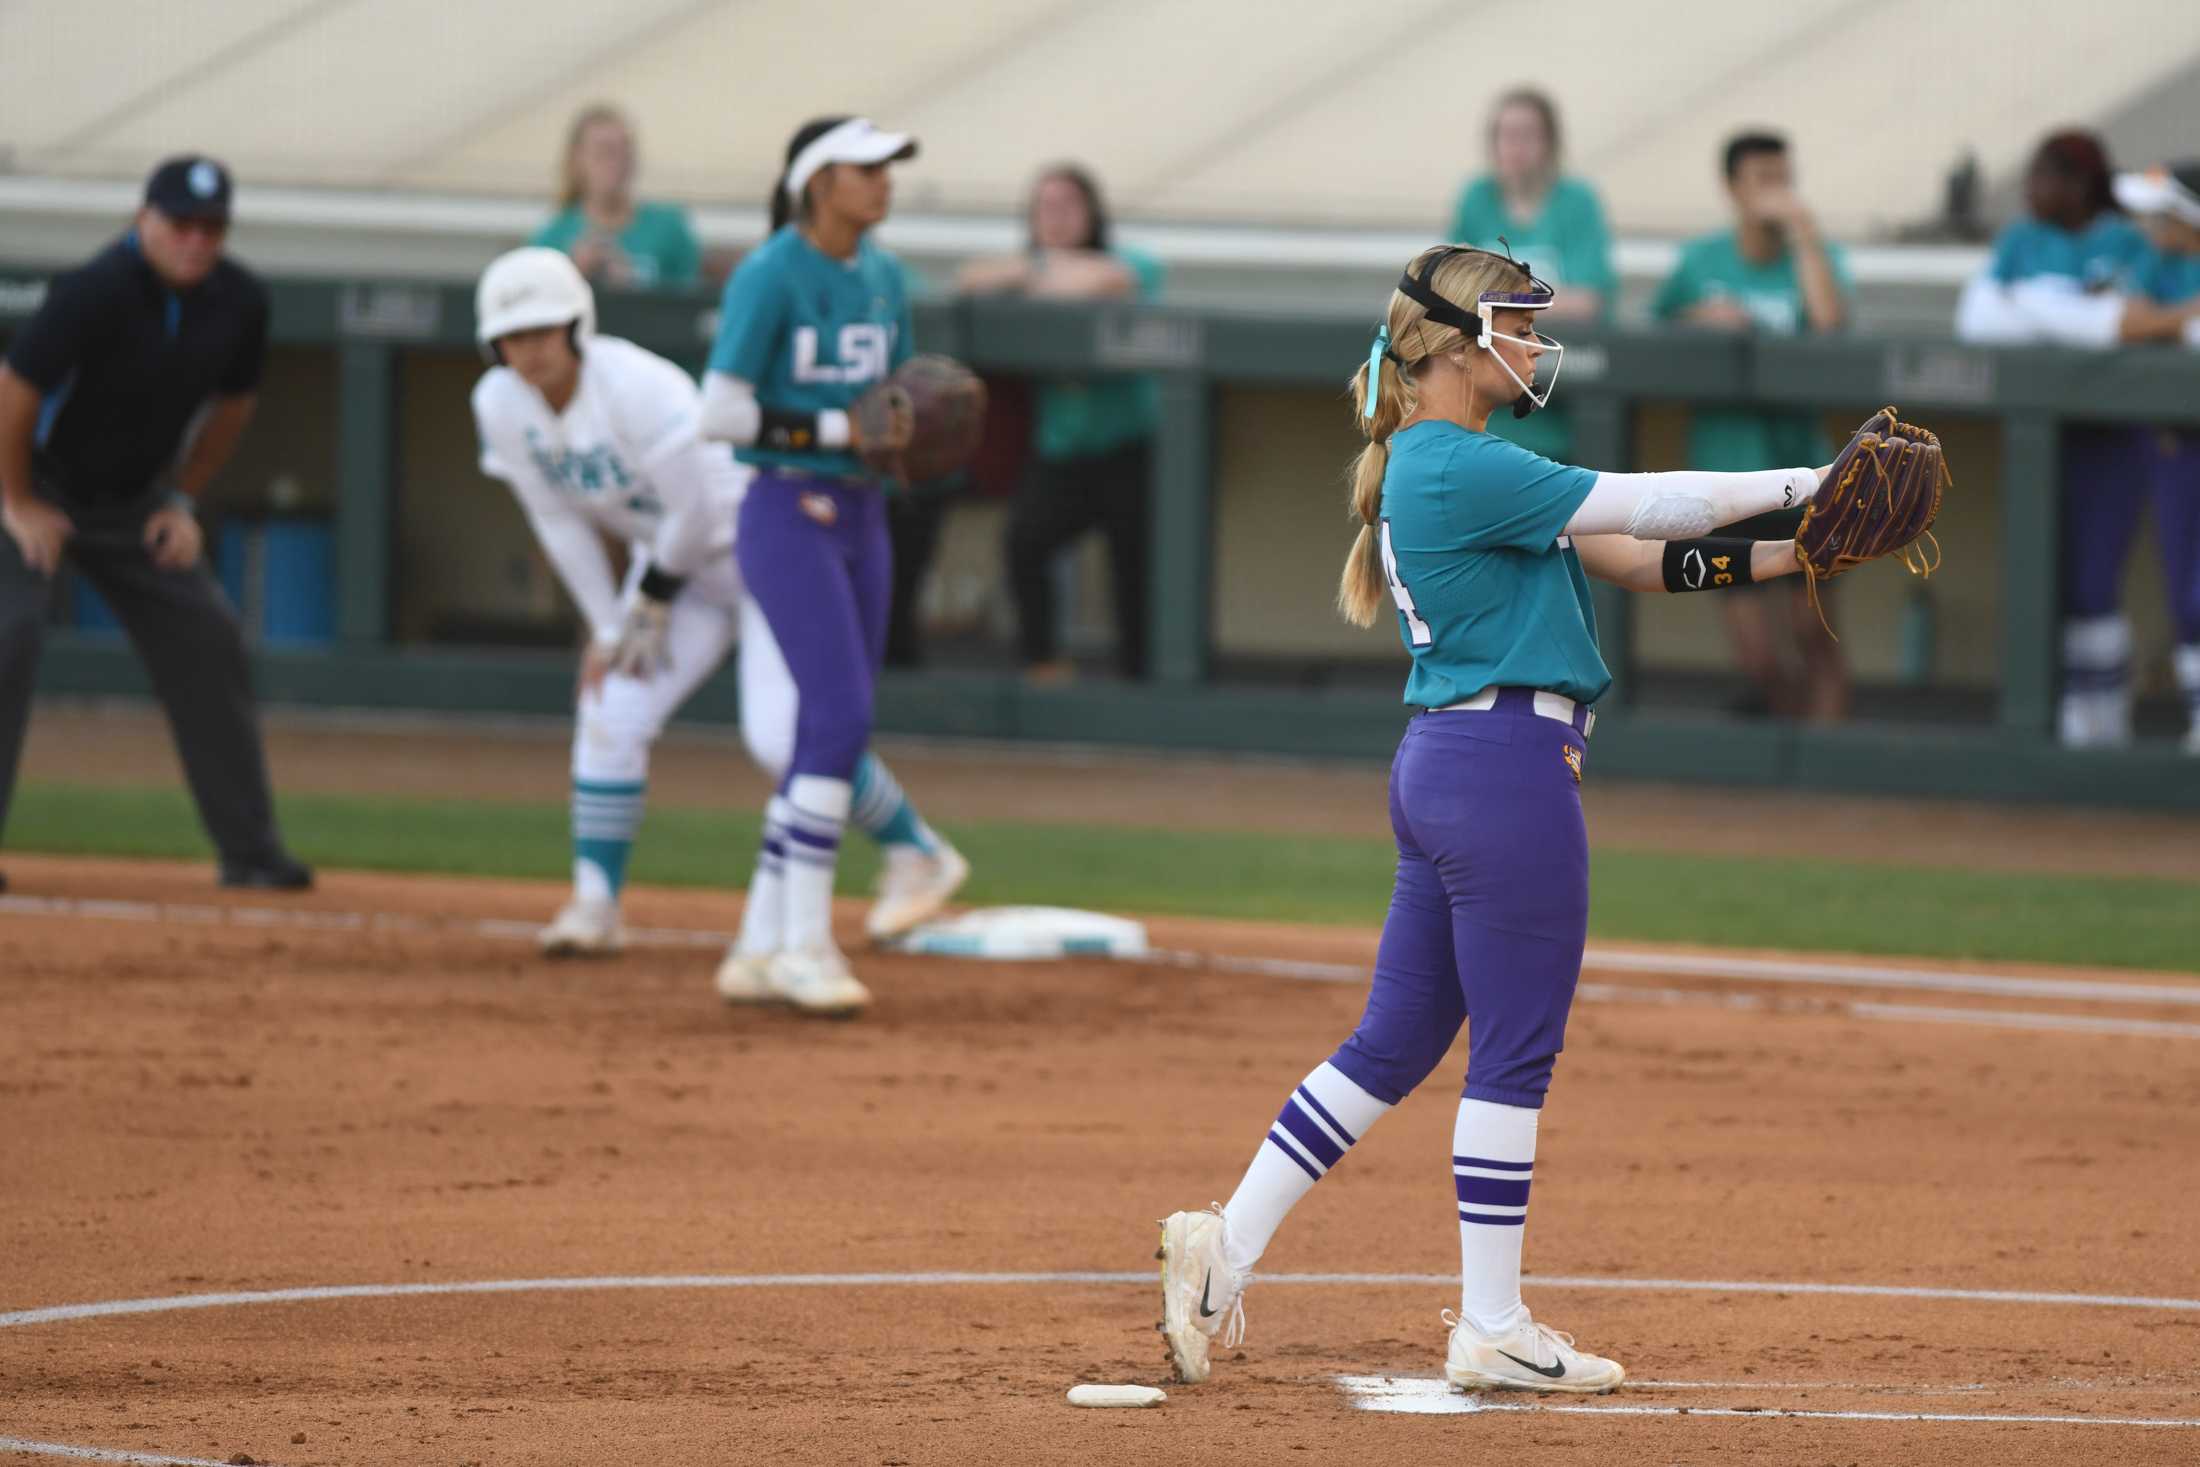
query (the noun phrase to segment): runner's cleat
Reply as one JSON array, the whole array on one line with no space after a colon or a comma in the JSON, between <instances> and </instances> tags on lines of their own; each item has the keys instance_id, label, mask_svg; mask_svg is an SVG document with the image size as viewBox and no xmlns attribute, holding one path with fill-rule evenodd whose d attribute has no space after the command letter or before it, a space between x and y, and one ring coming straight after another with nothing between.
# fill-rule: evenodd
<instances>
[{"instance_id":1,"label":"runner's cleat","mask_svg":"<svg viewBox=\"0 0 2200 1467\"><path fill-rule=\"evenodd\" d=\"M1504 1388L1546 1392L1599 1393L1611 1390L1626 1378L1621 1364L1576 1349L1571 1336L1524 1317L1520 1326L1498 1337L1484 1337L1448 1308L1442 1316L1451 1329L1445 1372L1451 1386L1468 1390Z\"/></svg>"},{"instance_id":2,"label":"runner's cleat","mask_svg":"<svg viewBox=\"0 0 2200 1467\"><path fill-rule=\"evenodd\" d=\"M716 971L714 982L717 993L729 1005L775 1004L782 1001L782 995L772 987L768 976L772 954L745 954L730 948Z\"/></svg>"},{"instance_id":3,"label":"runner's cleat","mask_svg":"<svg viewBox=\"0 0 2200 1467\"><path fill-rule=\"evenodd\" d=\"M874 943L889 942L938 914L971 874L968 861L946 841L939 839L936 850L928 852L910 844L884 847L876 899L866 919L866 933Z\"/></svg>"},{"instance_id":4,"label":"runner's cleat","mask_svg":"<svg viewBox=\"0 0 2200 1467\"><path fill-rule=\"evenodd\" d=\"M1161 1222L1160 1259L1164 1314L1161 1326L1178 1380L1194 1384L1208 1379L1212 1341L1220 1333L1225 1349L1243 1342L1245 1331L1242 1298L1244 1283L1228 1266L1224 1244L1226 1221L1219 1204L1204 1212L1177 1212Z\"/></svg>"},{"instance_id":5,"label":"runner's cleat","mask_svg":"<svg viewBox=\"0 0 2200 1467\"><path fill-rule=\"evenodd\" d=\"M611 902L591 901L576 898L565 905L548 925L539 931L537 940L540 951L548 957L605 957L617 955L625 945L625 934L618 907Z\"/></svg>"}]
</instances>

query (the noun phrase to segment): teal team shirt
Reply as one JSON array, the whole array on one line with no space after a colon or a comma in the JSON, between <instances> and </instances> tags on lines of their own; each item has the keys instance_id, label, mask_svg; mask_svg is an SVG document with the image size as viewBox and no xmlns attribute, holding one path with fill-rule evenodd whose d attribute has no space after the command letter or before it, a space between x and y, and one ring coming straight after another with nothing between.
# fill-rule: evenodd
<instances>
[{"instance_id":1,"label":"teal team shirt","mask_svg":"<svg viewBox=\"0 0 2200 1467\"><path fill-rule=\"evenodd\" d=\"M1726 298L1742 305L1759 331L1787 336L1808 331L1802 291L1792 251L1766 263L1743 258L1734 231L1729 230L1690 241L1653 301L1653 316L1672 321L1699 303ZM1699 470L1731 472L1825 463L1832 451L1812 414L1713 408L1692 413L1689 437L1690 466ZM1839 292L1846 301L1854 298L1844 252L1837 245L1827 249Z\"/></svg>"},{"instance_id":2,"label":"teal team shirt","mask_svg":"<svg viewBox=\"0 0 2200 1467\"><path fill-rule=\"evenodd\" d=\"M743 260L727 283L708 368L750 382L762 406L791 413L843 410L912 354L913 330L904 271L897 260L865 236L852 259L842 261L822 253L790 223ZM850 452L783 452L742 447L736 455L742 462L829 476L877 480Z\"/></svg>"},{"instance_id":3,"label":"teal team shirt","mask_svg":"<svg viewBox=\"0 0 2200 1467\"><path fill-rule=\"evenodd\" d=\"M2134 279L2139 291L2164 305L2176 305L2200 296L2200 253L2172 253L2155 249L2150 244L2147 256L2136 269Z\"/></svg>"},{"instance_id":4,"label":"teal team shirt","mask_svg":"<svg viewBox=\"0 0 2200 1467\"><path fill-rule=\"evenodd\" d=\"M1041 459L1051 461L1099 455L1152 435L1158 416L1158 387L1150 374L1111 374L1043 382L1036 392L1033 451ZM1151 301L1160 295L1164 269L1157 258L1134 249L1116 248L1107 253L1127 267L1136 279L1136 298Z\"/></svg>"},{"instance_id":5,"label":"teal team shirt","mask_svg":"<svg viewBox=\"0 0 2200 1467\"><path fill-rule=\"evenodd\" d=\"M695 286L700 279L701 250L684 209L672 204L639 203L628 226L615 238L618 246L628 258L635 273L635 285L647 289L681 289ZM564 208L538 230L529 243L571 253L591 229L581 208L577 205Z\"/></svg>"},{"instance_id":6,"label":"teal team shirt","mask_svg":"<svg viewBox=\"0 0 2200 1467\"><path fill-rule=\"evenodd\" d=\"M1401 636L1414 661L1403 701L1421 707L1445 707L1495 685L1542 689L1593 703L1612 682L1598 648L1588 578L1560 532L1589 495L1597 476L1589 470L1554 463L1509 441L1442 421L1416 423L1391 436L1381 499L1380 534L1385 572L1398 605Z\"/></svg>"},{"instance_id":7,"label":"teal team shirt","mask_svg":"<svg viewBox=\"0 0 2200 1467\"><path fill-rule=\"evenodd\" d=\"M1458 199L1448 238L1454 242L1495 250L1503 250L1500 240L1562 294L1568 287L1598 290L1604 298L1600 321L1609 319L1619 287L1611 258L1611 239L1599 198L1589 183L1568 176L1557 179L1536 216L1525 220L1510 214L1495 176L1484 175L1468 182ZM1491 430L1546 457L1565 458L1572 450L1570 415L1557 402L1520 420L1503 411L1491 418Z\"/></svg>"},{"instance_id":8,"label":"teal team shirt","mask_svg":"<svg viewBox=\"0 0 2200 1467\"><path fill-rule=\"evenodd\" d=\"M2088 291L2118 291L2126 289L2151 252L2145 234L2124 215L2105 211L2074 233L2026 215L2011 222L1997 238L1989 264L1989 276L2004 286L2042 277L2068 277Z\"/></svg>"}]
</instances>

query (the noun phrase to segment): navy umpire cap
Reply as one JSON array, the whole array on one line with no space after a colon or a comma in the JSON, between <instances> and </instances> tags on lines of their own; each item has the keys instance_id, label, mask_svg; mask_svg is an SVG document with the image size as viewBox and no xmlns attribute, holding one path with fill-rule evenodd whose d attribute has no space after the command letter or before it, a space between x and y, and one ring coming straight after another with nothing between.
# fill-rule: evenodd
<instances>
[{"instance_id":1,"label":"navy umpire cap","mask_svg":"<svg viewBox=\"0 0 2200 1467\"><path fill-rule=\"evenodd\" d=\"M222 163L199 154L175 156L162 162L148 178L143 202L173 219L227 221L231 211L232 183L229 171Z\"/></svg>"}]
</instances>

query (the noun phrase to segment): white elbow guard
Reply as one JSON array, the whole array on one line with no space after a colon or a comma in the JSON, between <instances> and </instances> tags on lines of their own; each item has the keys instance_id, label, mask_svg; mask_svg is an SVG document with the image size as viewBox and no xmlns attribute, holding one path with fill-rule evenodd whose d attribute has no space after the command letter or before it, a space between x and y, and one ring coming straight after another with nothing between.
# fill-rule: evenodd
<instances>
[{"instance_id":1,"label":"white elbow guard","mask_svg":"<svg viewBox=\"0 0 2200 1467\"><path fill-rule=\"evenodd\" d=\"M1684 493L1663 492L1646 496L1639 502L1624 527L1624 533L1637 540L1654 541L1694 538L1706 534L1719 523L1716 509L1711 499Z\"/></svg>"}]
</instances>

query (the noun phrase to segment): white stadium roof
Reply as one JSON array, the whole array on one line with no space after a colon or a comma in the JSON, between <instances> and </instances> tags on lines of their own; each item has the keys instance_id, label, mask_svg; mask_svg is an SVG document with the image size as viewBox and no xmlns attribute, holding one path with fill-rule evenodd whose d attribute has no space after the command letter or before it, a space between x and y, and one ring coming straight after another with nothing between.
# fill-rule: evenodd
<instances>
[{"instance_id":1,"label":"white stadium roof","mask_svg":"<svg viewBox=\"0 0 2200 1467\"><path fill-rule=\"evenodd\" d=\"M1991 178L2006 179L2049 126L2104 122L2177 80L2200 53L2200 4L2190 0L2093 0L2082 7L2029 0L1579 0L1534 6L1475 0L1395 0L1380 6L1305 0L431 0L17 0L0 7L0 156L17 175L133 180L163 153L196 148L229 160L248 199L256 186L543 198L568 119L583 103L611 99L638 119L646 195L752 207L771 185L786 135L808 115L860 110L924 139L901 196L909 212L959 217L1013 210L1035 166L1065 156L1093 165L1124 215L1148 220L1426 231L1444 219L1461 177L1478 166L1488 99L1515 81L1547 85L1564 109L1571 166L1599 185L1616 228L1630 235L1688 233L1720 218L1715 149L1738 126L1764 124L1792 135L1806 191L1835 232L1865 238L1934 212L1947 169L1975 149Z\"/></svg>"}]
</instances>

